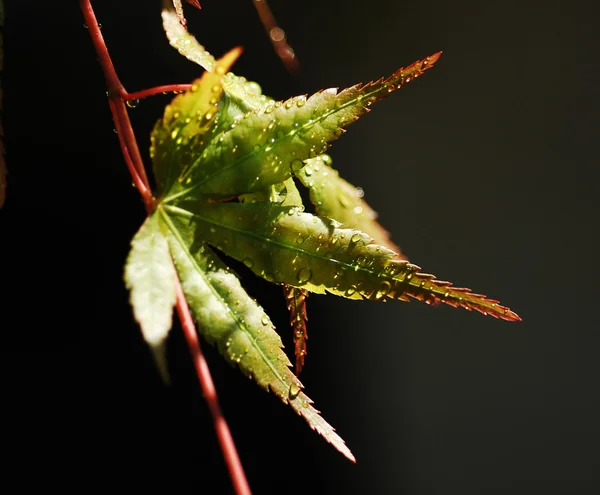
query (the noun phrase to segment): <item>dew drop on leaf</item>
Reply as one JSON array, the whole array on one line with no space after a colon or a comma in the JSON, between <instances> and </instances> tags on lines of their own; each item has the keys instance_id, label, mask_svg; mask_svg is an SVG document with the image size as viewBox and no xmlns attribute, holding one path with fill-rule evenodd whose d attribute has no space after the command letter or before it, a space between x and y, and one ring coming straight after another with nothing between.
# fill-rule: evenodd
<instances>
[{"instance_id":1,"label":"dew drop on leaf","mask_svg":"<svg viewBox=\"0 0 600 495\"><path fill-rule=\"evenodd\" d=\"M293 172L298 172L304 165L303 161L299 159L294 159L291 163L291 168Z\"/></svg>"},{"instance_id":2,"label":"dew drop on leaf","mask_svg":"<svg viewBox=\"0 0 600 495\"><path fill-rule=\"evenodd\" d=\"M252 259L248 258L247 258L243 260L244 265L248 267L248 268L252 268L253 264L254 264Z\"/></svg>"},{"instance_id":3,"label":"dew drop on leaf","mask_svg":"<svg viewBox=\"0 0 600 495\"><path fill-rule=\"evenodd\" d=\"M303 284L309 281L312 275L310 268L306 267L301 270L300 271L297 276L298 282L298 283Z\"/></svg>"},{"instance_id":4,"label":"dew drop on leaf","mask_svg":"<svg viewBox=\"0 0 600 495\"><path fill-rule=\"evenodd\" d=\"M378 289L375 294L375 299L379 300L388 295L391 289L391 285L389 282L385 281L380 284Z\"/></svg>"},{"instance_id":5,"label":"dew drop on leaf","mask_svg":"<svg viewBox=\"0 0 600 495\"><path fill-rule=\"evenodd\" d=\"M261 316L261 323L266 326L269 323L269 319L267 315L266 314L263 314L262 318Z\"/></svg>"},{"instance_id":6,"label":"dew drop on leaf","mask_svg":"<svg viewBox=\"0 0 600 495\"><path fill-rule=\"evenodd\" d=\"M254 82L250 82L245 86L246 91L248 94L257 96L261 95L262 89L258 83Z\"/></svg>"},{"instance_id":7,"label":"dew drop on leaf","mask_svg":"<svg viewBox=\"0 0 600 495\"><path fill-rule=\"evenodd\" d=\"M350 286L349 286L345 293L346 296L352 296L356 291L356 286L352 285Z\"/></svg>"},{"instance_id":8,"label":"dew drop on leaf","mask_svg":"<svg viewBox=\"0 0 600 495\"><path fill-rule=\"evenodd\" d=\"M352 243L357 243L361 238L360 234L356 233L352 235L351 240Z\"/></svg>"},{"instance_id":9,"label":"dew drop on leaf","mask_svg":"<svg viewBox=\"0 0 600 495\"><path fill-rule=\"evenodd\" d=\"M289 398L293 400L294 399L299 395L301 389L300 388L298 384L294 383L293 382L290 386L289 391Z\"/></svg>"}]
</instances>

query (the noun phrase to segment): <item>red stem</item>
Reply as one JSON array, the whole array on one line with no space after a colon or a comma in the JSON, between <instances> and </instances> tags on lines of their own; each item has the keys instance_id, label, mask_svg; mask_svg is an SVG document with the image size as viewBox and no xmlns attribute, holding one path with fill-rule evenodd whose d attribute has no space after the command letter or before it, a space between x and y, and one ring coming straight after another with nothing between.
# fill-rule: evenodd
<instances>
[{"instance_id":1,"label":"red stem","mask_svg":"<svg viewBox=\"0 0 600 495\"><path fill-rule=\"evenodd\" d=\"M253 3L275 51L288 71L291 73L298 73L300 66L294 51L287 41L285 32L279 27L275 18L266 0L253 0Z\"/></svg>"},{"instance_id":2,"label":"red stem","mask_svg":"<svg viewBox=\"0 0 600 495\"><path fill-rule=\"evenodd\" d=\"M167 85L159 86L136 92L132 93L127 93L124 88L120 96L123 100L128 101L135 100L139 100L144 98L162 93L175 92L181 92L189 90L192 84L174 84L172 85Z\"/></svg>"},{"instance_id":3,"label":"red stem","mask_svg":"<svg viewBox=\"0 0 600 495\"><path fill-rule=\"evenodd\" d=\"M113 117L116 132L120 136L119 140L123 157L124 157L127 166L136 187L139 190L142 197L151 196L150 192L142 178L138 173L130 153L126 140L122 138L123 130L120 119L117 118L117 111L115 102L112 99L108 101ZM151 204L146 204L147 211L151 211Z\"/></svg>"},{"instance_id":4,"label":"red stem","mask_svg":"<svg viewBox=\"0 0 600 495\"><path fill-rule=\"evenodd\" d=\"M226 421L221 410L215 387L206 361L201 349L197 333L179 281L178 279L176 284L177 296L177 310L185 337L189 347L197 374L199 378L204 396L208 404L213 419L214 425L236 493L250 495L251 491L244 473L233 439Z\"/></svg>"},{"instance_id":5,"label":"red stem","mask_svg":"<svg viewBox=\"0 0 600 495\"><path fill-rule=\"evenodd\" d=\"M80 6L107 83L110 108L118 135L122 153L135 185L142 196L148 213L154 210L154 200L125 104L126 100L138 99L165 91L184 90L190 85L172 85L153 88L129 95L119 80L114 68L92 7L89 0L80 0ZM197 373L202 390L210 410L221 449L237 495L252 495L231 434L220 407L215 387L207 364L203 355L193 321L178 279L176 284L177 296L176 306L183 330Z\"/></svg>"}]
</instances>

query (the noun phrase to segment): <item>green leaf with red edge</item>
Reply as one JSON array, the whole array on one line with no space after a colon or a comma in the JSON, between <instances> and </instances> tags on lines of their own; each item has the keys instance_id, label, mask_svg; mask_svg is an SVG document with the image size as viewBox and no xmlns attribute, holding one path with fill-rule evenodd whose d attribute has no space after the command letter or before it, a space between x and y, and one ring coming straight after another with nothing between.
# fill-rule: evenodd
<instances>
[{"instance_id":1,"label":"green leaf with red edge","mask_svg":"<svg viewBox=\"0 0 600 495\"><path fill-rule=\"evenodd\" d=\"M174 102L152 134L155 169L168 172L159 179L161 191L158 208L168 231L169 244L189 303L205 337L216 344L229 362L238 363L243 372L288 403L342 452L352 458L342 441L311 407L281 348L281 342L263 311L243 290L236 276L220 261L213 247L242 262L257 275L283 286L295 335L297 368L301 368L306 342L304 301L308 292L329 293L353 299L418 299L431 304L444 303L509 320L519 320L517 315L497 302L437 279L404 260L387 233L375 220L376 214L349 183L343 180L321 155L331 143L345 132L345 127L370 110L369 106L422 74L438 60L439 53L401 69L387 79L356 85L339 92L335 89L322 90L309 98L300 95L278 103L264 95L258 85L217 67L213 57L180 25L171 9L162 14L169 40L181 53L213 73L203 82ZM305 214L295 177L307 187L318 215ZM204 113L204 122L191 124L191 117Z\"/></svg>"},{"instance_id":2,"label":"green leaf with red edge","mask_svg":"<svg viewBox=\"0 0 600 495\"><path fill-rule=\"evenodd\" d=\"M231 128L219 133L197 158L189 173L190 185L177 195L206 195L216 198L228 197L261 190L272 184L283 181L290 177L293 170L303 166L303 160L319 155L327 149L328 143L340 137L345 127L370 110L369 106L420 75L432 66L439 57L439 53L415 63L405 69L400 69L387 79L351 87L339 93L333 88L316 93L307 100L304 96L295 97L283 102L277 102L247 114Z\"/></svg>"},{"instance_id":3,"label":"green leaf with red edge","mask_svg":"<svg viewBox=\"0 0 600 495\"><path fill-rule=\"evenodd\" d=\"M303 386L289 368L291 363L283 351L281 340L263 309L244 291L237 277L214 253L211 248L191 231L186 218L171 214L167 208L159 207L161 219L168 228L168 242L181 280L184 293L201 333L214 344L229 362L238 365L244 374L253 379L265 390L270 390L306 420L308 424L350 460L354 461L354 457L343 441L312 405L312 400L302 392Z\"/></svg>"},{"instance_id":4,"label":"green leaf with red edge","mask_svg":"<svg viewBox=\"0 0 600 495\"><path fill-rule=\"evenodd\" d=\"M328 293L353 299L382 300L388 298L408 300L408 296L432 304L444 303L456 307L460 307L507 320L520 320L518 316L509 309L480 294L474 294L468 289L452 287L450 283L438 280L432 275L420 272L420 268L396 257L396 253L372 242L372 238L358 230L341 228L337 221L301 212L303 208L282 206L264 203L245 204L235 203L207 203L191 202L179 207L164 206L170 214L179 217L193 229L196 237L218 248L233 258L243 262L256 274L272 282L298 287L321 294Z\"/></svg>"}]
</instances>

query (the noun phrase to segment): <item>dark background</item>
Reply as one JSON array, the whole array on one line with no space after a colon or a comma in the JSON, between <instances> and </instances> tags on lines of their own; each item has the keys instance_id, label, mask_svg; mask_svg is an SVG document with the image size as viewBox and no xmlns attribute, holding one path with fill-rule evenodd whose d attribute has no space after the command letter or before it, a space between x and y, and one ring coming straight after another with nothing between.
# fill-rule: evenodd
<instances>
[{"instance_id":1,"label":"dark background","mask_svg":"<svg viewBox=\"0 0 600 495\"><path fill-rule=\"evenodd\" d=\"M272 8L298 54L304 70L297 78L288 74L276 57L249 0L204 0L201 13L187 7L191 31L217 56L237 44L246 48L234 71L260 83L267 94L280 98L376 79L441 49L445 53L432 71L378 105L330 149L335 165L347 179L365 189L366 197L412 261L440 277L499 299L524 317L519 325L445 307L431 308L421 304L355 302L317 295L309 298L309 354L302 381L326 419L335 426L357 457L358 465L351 465L284 405L228 366L210 346L204 345L223 406L254 493L499 494L599 493L600 487L599 320L597 275L599 92L597 13L576 2L465 2L374 0L353 3L340 0L271 1ZM101 482L136 491L144 484L168 480L171 493L229 493L231 489L206 408L177 324L168 343L173 386L161 386L128 305L121 272L131 238L143 220L143 207L126 171L112 126L103 79L77 2L7 1L4 127L10 176L7 205L0 213L1 442L4 475L14 475L22 488L34 484L87 491ZM160 26L160 1L97 0L94 5L120 78L130 92L159 84L189 82L202 72L169 47ZM271 314L290 350L291 338L280 290L248 275L243 283ZM145 154L149 133L170 95L144 101L130 114Z\"/></svg>"}]
</instances>

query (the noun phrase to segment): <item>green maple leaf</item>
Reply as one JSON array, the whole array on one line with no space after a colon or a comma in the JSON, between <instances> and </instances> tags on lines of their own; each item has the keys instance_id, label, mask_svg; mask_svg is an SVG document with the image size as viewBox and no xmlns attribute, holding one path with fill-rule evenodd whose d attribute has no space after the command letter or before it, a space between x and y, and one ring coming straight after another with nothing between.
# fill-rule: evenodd
<instances>
[{"instance_id":1,"label":"green maple leaf","mask_svg":"<svg viewBox=\"0 0 600 495\"><path fill-rule=\"evenodd\" d=\"M339 92L333 89L276 102L262 94L259 87L226 71L240 52L235 50L216 62L181 25L173 8L163 10L163 19L170 42L183 54L208 70L188 91L174 98L152 132L151 152L158 189L157 210L135 237L125 273L135 313L146 339L155 346L166 338L173 302L173 273L166 268L172 257L185 295L201 334L218 348L228 362L238 365L243 373L277 395L348 458L354 459L342 440L312 406L282 349L281 340L263 309L244 290L238 277L217 257L216 250L242 262L257 275L284 288L295 334L297 369L301 368L306 348L305 301L309 292L334 294L345 298L378 300L415 298L430 304L443 303L507 320L520 320L516 314L498 302L437 279L404 259L356 188L339 177L328 156L322 154L330 144L345 132L345 127L369 111L369 106L422 74L438 60L439 53L399 70L387 79L356 85ZM317 214L305 213L296 180L308 189ZM157 309L149 309L154 300ZM154 310L156 318L147 317Z\"/></svg>"}]
</instances>

